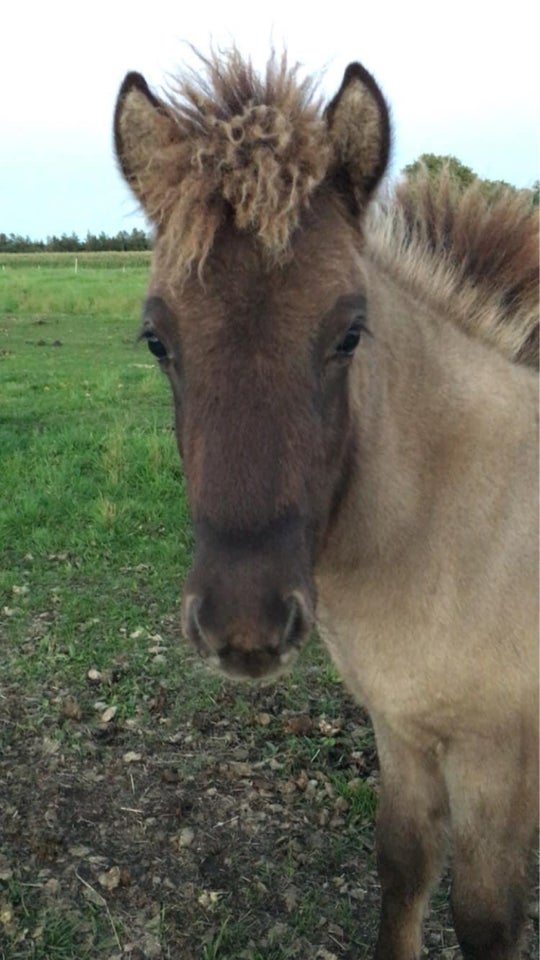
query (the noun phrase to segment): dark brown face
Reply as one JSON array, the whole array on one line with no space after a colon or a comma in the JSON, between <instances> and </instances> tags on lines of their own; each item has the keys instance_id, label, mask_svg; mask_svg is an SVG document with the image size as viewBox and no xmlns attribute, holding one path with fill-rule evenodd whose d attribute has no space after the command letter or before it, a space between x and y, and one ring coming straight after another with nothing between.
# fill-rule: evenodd
<instances>
[{"instance_id":1,"label":"dark brown face","mask_svg":"<svg viewBox=\"0 0 540 960\"><path fill-rule=\"evenodd\" d=\"M178 444L183 461L196 542L194 561L185 586L183 601L183 629L198 651L230 676L260 678L282 671L310 632L314 620L315 598L313 570L317 552L327 534L344 490L346 469L353 454L347 390L350 368L366 328L366 303L357 249L358 237L333 204L314 212L296 241L292 260L286 266L267 270L252 239L231 231L219 235L205 267L204 284L193 276L175 293L159 279L159 245L156 254L156 270L144 311L143 335L171 381L175 406ZM327 223L325 248L320 243L321 219Z\"/></svg>"}]
</instances>

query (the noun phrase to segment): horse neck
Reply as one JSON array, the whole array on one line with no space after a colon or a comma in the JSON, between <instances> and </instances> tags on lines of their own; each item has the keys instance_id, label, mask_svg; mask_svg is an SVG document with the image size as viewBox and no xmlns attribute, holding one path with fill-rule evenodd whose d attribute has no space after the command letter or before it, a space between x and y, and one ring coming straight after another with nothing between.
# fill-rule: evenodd
<instances>
[{"instance_id":1,"label":"horse neck","mask_svg":"<svg viewBox=\"0 0 540 960\"><path fill-rule=\"evenodd\" d=\"M351 369L350 400L356 451L354 474L320 566L325 568L366 566L393 569L406 557L410 569L415 554L419 564L427 561L422 545L457 535L453 524L491 523L489 505L498 503L522 437L532 450L529 430L534 419L537 399L536 377L529 370L511 364L493 349L469 338L450 319L440 316L440 311L419 300L376 267L368 265L368 299L373 337L360 346L363 351ZM531 463L524 484L530 481L535 466Z\"/></svg>"}]
</instances>

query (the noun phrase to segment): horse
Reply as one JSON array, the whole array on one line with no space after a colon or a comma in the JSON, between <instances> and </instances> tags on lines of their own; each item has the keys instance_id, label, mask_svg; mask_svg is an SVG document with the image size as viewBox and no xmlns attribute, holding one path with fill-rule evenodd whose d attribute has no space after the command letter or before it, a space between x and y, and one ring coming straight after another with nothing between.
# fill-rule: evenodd
<instances>
[{"instance_id":1,"label":"horse","mask_svg":"<svg viewBox=\"0 0 540 960\"><path fill-rule=\"evenodd\" d=\"M201 68L185 70L158 97L134 71L125 77L116 104L113 139L121 172L156 232L141 334L172 387L176 431L195 538L194 559L182 593L182 630L203 659L230 677L268 681L287 670L315 624L350 692L369 712L375 732L381 779L376 832L381 905L375 960L419 960L425 907L449 846L453 855L451 905L456 934L465 960L514 960L526 917L527 869L537 826L537 492L538 226L531 198L512 190L487 198L480 182L461 190L449 174L417 176L383 192L392 139L388 105L375 79L360 63L349 64L335 98L324 104L315 81L274 53L261 73L235 49L201 58Z\"/></svg>"}]
</instances>

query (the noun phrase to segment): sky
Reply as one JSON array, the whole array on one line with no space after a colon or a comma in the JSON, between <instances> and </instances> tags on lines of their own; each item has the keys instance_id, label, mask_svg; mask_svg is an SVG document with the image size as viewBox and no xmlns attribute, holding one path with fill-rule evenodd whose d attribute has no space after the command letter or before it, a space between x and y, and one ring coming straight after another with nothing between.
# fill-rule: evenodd
<instances>
[{"instance_id":1,"label":"sky","mask_svg":"<svg viewBox=\"0 0 540 960\"><path fill-rule=\"evenodd\" d=\"M127 70L139 70L157 93L180 65L193 62L190 43L202 51L234 44L259 67L264 67L270 48L287 49L290 61L300 63L305 74L320 75L320 90L327 100L334 96L348 62L358 59L376 77L390 105L394 124L393 175L424 152L455 156L481 176L527 187L539 178L539 139L538 4L529 0L507 0L498 4L481 0L455 0L449 3L397 0L273 0L254 2L202 0L94 0L86 5L58 0L18 0L3 12L0 45L0 232L22 234L38 240L54 234L114 233L147 225L117 170L112 149L111 126L116 94Z\"/></svg>"}]
</instances>

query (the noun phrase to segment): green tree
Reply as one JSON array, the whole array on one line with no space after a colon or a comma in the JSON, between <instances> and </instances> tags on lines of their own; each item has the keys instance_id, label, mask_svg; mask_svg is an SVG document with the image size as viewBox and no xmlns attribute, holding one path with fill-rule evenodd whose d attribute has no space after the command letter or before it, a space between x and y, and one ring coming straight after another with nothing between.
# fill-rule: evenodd
<instances>
[{"instance_id":1,"label":"green tree","mask_svg":"<svg viewBox=\"0 0 540 960\"><path fill-rule=\"evenodd\" d=\"M122 231L113 236L109 236L102 231L98 236L88 232L85 239L81 240L75 233L48 236L46 240L33 240L29 237L11 233L0 232L0 253L13 253L46 251L59 252L98 251L122 251L149 250L151 246L151 237L143 230L135 228L130 232Z\"/></svg>"},{"instance_id":2,"label":"green tree","mask_svg":"<svg viewBox=\"0 0 540 960\"><path fill-rule=\"evenodd\" d=\"M444 169L448 169L451 174L459 183L464 188L470 185L478 178L472 169L462 163L455 157L450 155L446 156L437 155L430 153L425 153L412 163L405 166L403 172L407 177L411 178L417 176L423 169L427 169L430 175L435 176L439 175Z\"/></svg>"},{"instance_id":3,"label":"green tree","mask_svg":"<svg viewBox=\"0 0 540 960\"><path fill-rule=\"evenodd\" d=\"M439 176L443 170L448 170L453 179L464 189L476 182L480 183L483 191L492 201L506 189L514 190L518 189L504 181L481 178L469 167L452 155L438 155L427 153L422 155L414 162L405 166L402 172L409 178L417 177L425 169L433 176Z\"/></svg>"}]
</instances>

